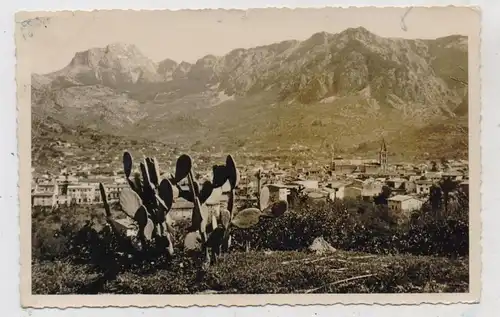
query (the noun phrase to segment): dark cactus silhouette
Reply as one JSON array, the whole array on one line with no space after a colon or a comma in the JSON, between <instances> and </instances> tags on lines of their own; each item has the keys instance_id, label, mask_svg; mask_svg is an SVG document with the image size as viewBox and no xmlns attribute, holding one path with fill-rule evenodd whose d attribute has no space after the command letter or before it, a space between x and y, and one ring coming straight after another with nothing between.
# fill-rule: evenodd
<instances>
[{"instance_id":1,"label":"dark cactus silhouette","mask_svg":"<svg viewBox=\"0 0 500 317\"><path fill-rule=\"evenodd\" d=\"M231 231L233 227L243 229L251 228L257 224L262 217L275 218L284 214L288 208L287 201L279 201L273 204L269 204L269 195L267 187L260 196L259 208L247 208L234 213L235 190L240 182L240 174L232 155L227 155L225 165L214 165L212 181L206 179L201 186L194 176L192 160L189 155L183 154L177 159L175 173L168 178L161 178L158 161L154 158L146 157L139 165L140 172L135 173L132 179L133 159L129 152L125 152L123 156L124 175L130 187L120 191L119 202L122 211L135 222L137 228L136 237L140 242L140 249L144 250L151 247L160 248L165 248L169 255L174 255L173 226L173 220L170 213L174 203L179 197L193 203L193 208L191 216L191 224L184 239L184 248L187 253L201 254L205 265L215 262L222 252L228 252L231 244ZM120 228L120 224L112 216L104 186L100 183L100 190L106 214L106 218L114 233L122 240L126 239ZM227 182L230 187L228 198L227 209L223 209L218 212L210 211L206 203L212 196L216 200L222 196L222 188ZM182 189L179 183L186 178L189 190Z\"/></svg>"}]
</instances>

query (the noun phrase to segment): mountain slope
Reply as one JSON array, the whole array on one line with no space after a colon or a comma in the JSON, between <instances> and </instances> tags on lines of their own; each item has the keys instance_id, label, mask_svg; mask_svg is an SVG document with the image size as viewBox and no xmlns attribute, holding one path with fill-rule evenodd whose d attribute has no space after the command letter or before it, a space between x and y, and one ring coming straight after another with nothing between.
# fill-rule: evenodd
<instances>
[{"instance_id":1,"label":"mountain slope","mask_svg":"<svg viewBox=\"0 0 500 317\"><path fill-rule=\"evenodd\" d=\"M33 112L38 115L49 114L56 119L74 124L80 120L80 124L102 131L125 136L144 137L154 140L206 147L244 147L257 151L289 147L295 143L301 143L322 152L324 142L336 142L347 151L357 152L361 145L379 140L382 135L390 136L408 152L432 152L435 146L425 142L426 133L433 133L426 126L447 124L464 126L461 117L467 116L467 37L451 36L434 40L410 40L379 37L363 28L354 28L335 34L320 32L303 41L288 41L247 49L236 49L221 57L206 55L193 64L166 59L156 64L147 58L134 45L114 44L104 48L77 53L69 65L62 70L49 74L32 76L32 92ZM413 140L413 146L397 141L404 135ZM463 154L463 142L456 140Z\"/></svg>"}]
</instances>

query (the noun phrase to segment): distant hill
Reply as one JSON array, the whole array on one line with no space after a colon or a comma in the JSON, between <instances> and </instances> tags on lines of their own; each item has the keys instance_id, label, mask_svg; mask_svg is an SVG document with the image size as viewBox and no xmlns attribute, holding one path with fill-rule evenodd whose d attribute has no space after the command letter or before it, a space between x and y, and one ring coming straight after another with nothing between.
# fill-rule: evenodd
<instances>
[{"instance_id":1,"label":"distant hill","mask_svg":"<svg viewBox=\"0 0 500 317\"><path fill-rule=\"evenodd\" d=\"M200 149L214 148L287 152L296 143L308 146L314 156L326 155L328 146L335 143L340 152L369 155L371 144L377 144L382 136L391 141L394 153L412 159L422 156L467 156L467 134L458 131L467 131L468 100L467 87L467 37L450 36L433 40L412 40L380 37L363 28L351 28L337 34L318 32L305 41L288 41L247 49L236 49L223 56L207 55L193 64L166 59L157 63L144 56L136 46L128 44L114 44L77 53L67 67L53 73L32 76L32 104L34 117L48 116L69 126L79 125L102 132L129 138L146 138L152 141L175 142Z\"/></svg>"}]
</instances>

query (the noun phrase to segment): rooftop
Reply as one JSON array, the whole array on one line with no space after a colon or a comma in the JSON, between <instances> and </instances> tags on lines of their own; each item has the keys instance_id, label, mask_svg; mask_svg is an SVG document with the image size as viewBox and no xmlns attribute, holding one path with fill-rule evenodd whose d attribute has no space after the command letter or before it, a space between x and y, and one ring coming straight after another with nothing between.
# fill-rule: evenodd
<instances>
[{"instance_id":1,"label":"rooftop","mask_svg":"<svg viewBox=\"0 0 500 317\"><path fill-rule=\"evenodd\" d=\"M394 201L405 201L411 199L415 199L414 197L407 195L397 195L392 197L391 197L387 200Z\"/></svg>"},{"instance_id":2,"label":"rooftop","mask_svg":"<svg viewBox=\"0 0 500 317\"><path fill-rule=\"evenodd\" d=\"M279 188L295 188L295 186L288 185L282 184L266 184L268 185L264 185L268 187Z\"/></svg>"},{"instance_id":3,"label":"rooftop","mask_svg":"<svg viewBox=\"0 0 500 317\"><path fill-rule=\"evenodd\" d=\"M55 196L54 195L54 193L50 192L42 192L40 193L32 193L32 196L49 197Z\"/></svg>"},{"instance_id":4,"label":"rooftop","mask_svg":"<svg viewBox=\"0 0 500 317\"><path fill-rule=\"evenodd\" d=\"M429 185L433 184L434 183L430 180L416 180L415 182L416 184Z\"/></svg>"},{"instance_id":5,"label":"rooftop","mask_svg":"<svg viewBox=\"0 0 500 317\"><path fill-rule=\"evenodd\" d=\"M87 184L70 184L69 183L68 188L95 188L95 185Z\"/></svg>"},{"instance_id":6,"label":"rooftop","mask_svg":"<svg viewBox=\"0 0 500 317\"><path fill-rule=\"evenodd\" d=\"M333 182L331 182L327 184L327 187L331 188L335 188L335 189L349 185L345 182L335 181Z\"/></svg>"}]
</instances>

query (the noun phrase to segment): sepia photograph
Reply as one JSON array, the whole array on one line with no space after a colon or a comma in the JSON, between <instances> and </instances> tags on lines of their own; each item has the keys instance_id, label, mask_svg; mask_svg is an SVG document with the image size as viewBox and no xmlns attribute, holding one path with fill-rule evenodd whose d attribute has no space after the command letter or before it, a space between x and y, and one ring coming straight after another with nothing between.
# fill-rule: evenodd
<instances>
[{"instance_id":1,"label":"sepia photograph","mask_svg":"<svg viewBox=\"0 0 500 317\"><path fill-rule=\"evenodd\" d=\"M183 295L184 301L194 304L269 303L331 303L362 300L364 295L420 296L426 303L441 294L477 300L480 284L479 163L479 12L468 7L423 8L357 8L151 11L25 12L16 15L21 175L21 229L23 278L22 295L26 303L64 303L65 296L49 297L45 295L94 295L102 305L138 303L131 297L106 302L107 295ZM177 305L176 296L155 303Z\"/></svg>"}]
</instances>

